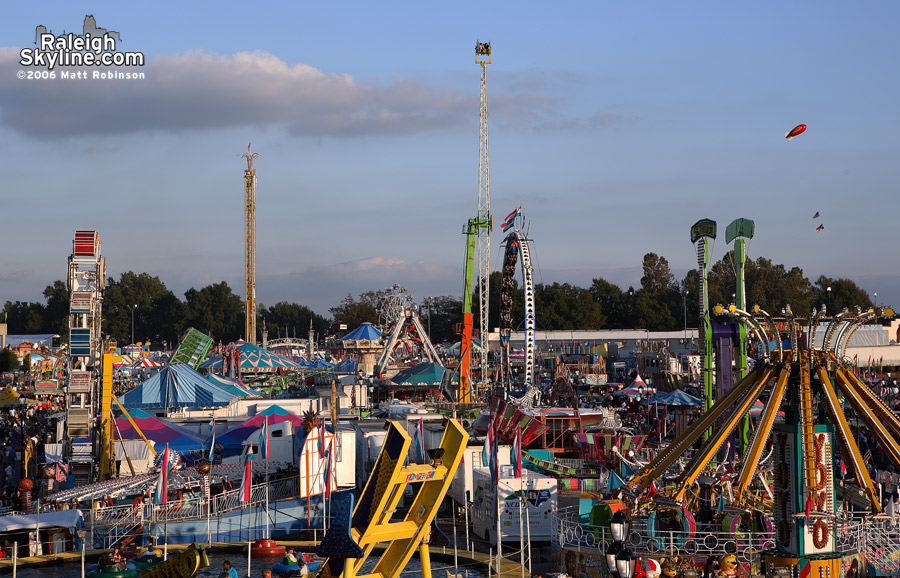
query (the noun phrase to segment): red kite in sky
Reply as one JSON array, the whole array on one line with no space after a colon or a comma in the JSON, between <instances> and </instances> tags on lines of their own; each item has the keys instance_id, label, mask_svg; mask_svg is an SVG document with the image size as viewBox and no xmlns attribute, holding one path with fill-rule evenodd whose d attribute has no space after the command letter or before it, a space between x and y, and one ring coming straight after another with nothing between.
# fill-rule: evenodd
<instances>
[{"instance_id":1,"label":"red kite in sky","mask_svg":"<svg viewBox=\"0 0 900 578\"><path fill-rule=\"evenodd\" d=\"M790 140L794 137L802 133L807 129L807 125L801 124L795 127L790 131L785 134L786 140Z\"/></svg>"},{"instance_id":2,"label":"red kite in sky","mask_svg":"<svg viewBox=\"0 0 900 578\"><path fill-rule=\"evenodd\" d=\"M817 211L812 218L815 219L819 218L820 214L818 211Z\"/></svg>"},{"instance_id":3,"label":"red kite in sky","mask_svg":"<svg viewBox=\"0 0 900 578\"><path fill-rule=\"evenodd\" d=\"M816 231L820 231L824 230L824 224L820 224L816 229Z\"/></svg>"}]
</instances>

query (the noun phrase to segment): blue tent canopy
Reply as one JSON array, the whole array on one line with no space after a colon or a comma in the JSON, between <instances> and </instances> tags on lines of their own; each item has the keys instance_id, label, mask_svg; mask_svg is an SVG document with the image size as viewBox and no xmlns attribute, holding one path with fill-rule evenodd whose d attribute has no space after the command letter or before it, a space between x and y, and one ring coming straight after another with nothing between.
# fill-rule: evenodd
<instances>
[{"instance_id":1,"label":"blue tent canopy","mask_svg":"<svg viewBox=\"0 0 900 578\"><path fill-rule=\"evenodd\" d=\"M187 364L176 364L162 369L155 375L121 397L122 405L128 409L187 407L222 407L238 396L227 391L207 379Z\"/></svg>"},{"instance_id":2,"label":"blue tent canopy","mask_svg":"<svg viewBox=\"0 0 900 578\"><path fill-rule=\"evenodd\" d=\"M215 384L219 386L223 389L231 393L245 398L248 397L257 397L261 395L250 387L245 384L240 380L216 374L209 374L206 377Z\"/></svg>"},{"instance_id":3,"label":"blue tent canopy","mask_svg":"<svg viewBox=\"0 0 900 578\"><path fill-rule=\"evenodd\" d=\"M375 327L371 323L365 322L354 330L346 335L340 340L376 340L380 339L382 332Z\"/></svg>"},{"instance_id":4,"label":"blue tent canopy","mask_svg":"<svg viewBox=\"0 0 900 578\"><path fill-rule=\"evenodd\" d=\"M649 405L656 404L670 406L700 406L703 402L699 399L679 389L672 392L659 394L655 396L650 396L642 400L642 404Z\"/></svg>"},{"instance_id":5,"label":"blue tent canopy","mask_svg":"<svg viewBox=\"0 0 900 578\"><path fill-rule=\"evenodd\" d=\"M337 372L346 373L356 373L358 366L359 359L347 359L338 363L333 367L333 371Z\"/></svg>"}]
</instances>

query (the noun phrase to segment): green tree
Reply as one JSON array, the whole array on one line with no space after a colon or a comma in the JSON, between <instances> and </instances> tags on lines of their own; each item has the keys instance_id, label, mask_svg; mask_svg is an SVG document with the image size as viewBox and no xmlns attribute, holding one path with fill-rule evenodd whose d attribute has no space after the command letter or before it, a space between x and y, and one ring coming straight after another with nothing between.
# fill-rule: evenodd
<instances>
[{"instance_id":1,"label":"green tree","mask_svg":"<svg viewBox=\"0 0 900 578\"><path fill-rule=\"evenodd\" d=\"M678 322L664 299L658 298L644 289L629 292L629 304L630 314L628 327L652 330L669 330L679 327Z\"/></svg>"},{"instance_id":2,"label":"green tree","mask_svg":"<svg viewBox=\"0 0 900 578\"><path fill-rule=\"evenodd\" d=\"M159 344L163 341L175 344L186 327L184 320L186 312L184 304L171 292L159 278L145 273L138 274L132 271L122 273L118 281L109 277L104 295L102 332L116 339L120 343L130 343L132 327L132 312L134 316L134 337L136 341Z\"/></svg>"},{"instance_id":3,"label":"green tree","mask_svg":"<svg viewBox=\"0 0 900 578\"><path fill-rule=\"evenodd\" d=\"M420 306L420 314L423 324L430 333L429 337L434 344L443 343L452 343L459 340L459 336L456 332L456 325L462 323L462 301L451 296L439 296L430 298Z\"/></svg>"},{"instance_id":4,"label":"green tree","mask_svg":"<svg viewBox=\"0 0 900 578\"><path fill-rule=\"evenodd\" d=\"M267 308L260 306L260 319L258 326L261 340L262 321L264 321L270 340L281 334L286 337L296 334L305 337L312 319L312 327L317 334L324 334L329 328L330 324L329 320L315 313L308 307L289 302L283 301Z\"/></svg>"},{"instance_id":5,"label":"green tree","mask_svg":"<svg viewBox=\"0 0 900 578\"><path fill-rule=\"evenodd\" d=\"M803 270L798 267L787 268L781 264L776 265L769 259L760 257L753 261L748 261L745 268L745 281L748 292L747 301L748 307L757 304L772 315L778 315L785 306L790 305L792 310L795 314L805 314L811 311L814 291L811 283L803 274Z\"/></svg>"},{"instance_id":6,"label":"green tree","mask_svg":"<svg viewBox=\"0 0 900 578\"><path fill-rule=\"evenodd\" d=\"M68 341L69 318L70 302L70 294L65 281L57 280L52 285L48 285L44 290L43 294L46 300L46 306L44 309L44 315L47 327L52 333L60 335L62 343Z\"/></svg>"},{"instance_id":7,"label":"green tree","mask_svg":"<svg viewBox=\"0 0 900 578\"><path fill-rule=\"evenodd\" d=\"M821 304L826 305L826 313L831 314L837 314L845 308L852 308L856 306L866 309L873 305L867 292L859 287L852 280L843 278L833 279L822 275L817 280L814 287L813 301L818 308Z\"/></svg>"},{"instance_id":8,"label":"green tree","mask_svg":"<svg viewBox=\"0 0 900 578\"><path fill-rule=\"evenodd\" d=\"M8 334L13 335L49 333L49 328L45 325L44 305L36 302L6 301L3 311L6 319Z\"/></svg>"},{"instance_id":9,"label":"green tree","mask_svg":"<svg viewBox=\"0 0 900 578\"><path fill-rule=\"evenodd\" d=\"M240 297L234 293L225 281L204 287L199 290L192 288L185 293L187 303L186 308L186 324L212 336L215 340L227 343L243 338L244 328L244 304Z\"/></svg>"},{"instance_id":10,"label":"green tree","mask_svg":"<svg viewBox=\"0 0 900 578\"><path fill-rule=\"evenodd\" d=\"M701 305L700 282L699 269L692 269L687 272L680 284L680 288L682 295L682 320L683 324L690 328L695 328L699 327L699 313Z\"/></svg>"},{"instance_id":11,"label":"green tree","mask_svg":"<svg viewBox=\"0 0 900 578\"><path fill-rule=\"evenodd\" d=\"M535 288L535 302L536 316L542 327L552 330L568 329L579 330L597 329L606 326L606 318L602 312L601 305L594 300L590 291L567 283L554 283L550 285L538 284Z\"/></svg>"},{"instance_id":12,"label":"green tree","mask_svg":"<svg viewBox=\"0 0 900 578\"><path fill-rule=\"evenodd\" d=\"M20 361L14 352L8 347L0 350L0 373L16 371L20 365Z\"/></svg>"},{"instance_id":13,"label":"green tree","mask_svg":"<svg viewBox=\"0 0 900 578\"><path fill-rule=\"evenodd\" d=\"M380 291L370 291L365 293L361 294L358 301L349 293L340 303L338 306L328 309L334 319L335 324L345 323L350 331L365 322L374 324L378 324L378 307L380 302L379 298L384 294Z\"/></svg>"},{"instance_id":14,"label":"green tree","mask_svg":"<svg viewBox=\"0 0 900 578\"><path fill-rule=\"evenodd\" d=\"M625 321L629 314L628 305L626 302L625 295L619 287L601 278L594 278L589 289L592 298L600 307L600 311L606 318L606 327L619 329L626 328Z\"/></svg>"},{"instance_id":15,"label":"green tree","mask_svg":"<svg viewBox=\"0 0 900 578\"><path fill-rule=\"evenodd\" d=\"M668 260L654 253L648 253L644 255L642 265L643 275L641 279L641 287L651 295L658 296L671 292L676 286L675 276L671 273Z\"/></svg>"}]
</instances>

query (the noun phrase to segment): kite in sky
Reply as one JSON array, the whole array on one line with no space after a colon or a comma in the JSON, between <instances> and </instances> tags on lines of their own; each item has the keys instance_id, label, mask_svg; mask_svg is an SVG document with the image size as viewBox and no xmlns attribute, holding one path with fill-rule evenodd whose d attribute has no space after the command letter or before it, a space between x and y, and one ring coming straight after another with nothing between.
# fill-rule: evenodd
<instances>
[{"instance_id":1,"label":"kite in sky","mask_svg":"<svg viewBox=\"0 0 900 578\"><path fill-rule=\"evenodd\" d=\"M816 231L820 231L824 230L824 224L820 224L816 229Z\"/></svg>"},{"instance_id":2,"label":"kite in sky","mask_svg":"<svg viewBox=\"0 0 900 578\"><path fill-rule=\"evenodd\" d=\"M804 132L807 128L807 124L800 124L795 127L790 131L785 134L786 140L790 140L794 137L799 135Z\"/></svg>"},{"instance_id":3,"label":"kite in sky","mask_svg":"<svg viewBox=\"0 0 900 578\"><path fill-rule=\"evenodd\" d=\"M813 215L813 217L811 218L815 219L819 218L820 214L818 211Z\"/></svg>"}]
</instances>

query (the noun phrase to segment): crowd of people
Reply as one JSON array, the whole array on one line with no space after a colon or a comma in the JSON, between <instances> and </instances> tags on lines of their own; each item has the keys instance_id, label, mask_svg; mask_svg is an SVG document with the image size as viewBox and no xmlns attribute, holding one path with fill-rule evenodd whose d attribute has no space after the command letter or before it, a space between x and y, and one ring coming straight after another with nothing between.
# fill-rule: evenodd
<instances>
[{"instance_id":1,"label":"crowd of people","mask_svg":"<svg viewBox=\"0 0 900 578\"><path fill-rule=\"evenodd\" d=\"M57 401L51 401L38 406L19 406L3 410L0 416L0 480L0 506L21 511L30 509L30 498L20 487L21 481L27 477L33 480L37 478L39 467L43 465L46 444L54 441L56 436L56 421L51 417L61 411Z\"/></svg>"}]
</instances>

